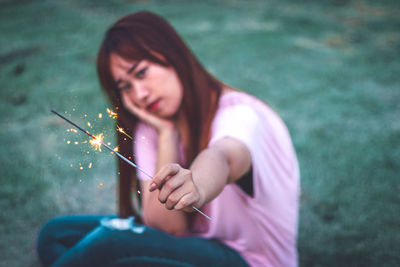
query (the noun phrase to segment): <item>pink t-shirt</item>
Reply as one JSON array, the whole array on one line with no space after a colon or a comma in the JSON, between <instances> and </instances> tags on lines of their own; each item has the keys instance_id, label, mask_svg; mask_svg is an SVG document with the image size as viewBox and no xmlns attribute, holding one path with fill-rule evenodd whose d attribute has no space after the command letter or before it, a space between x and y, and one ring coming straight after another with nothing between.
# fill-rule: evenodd
<instances>
[{"instance_id":1,"label":"pink t-shirt","mask_svg":"<svg viewBox=\"0 0 400 267\"><path fill-rule=\"evenodd\" d=\"M211 222L199 214L195 214L194 222L190 230L192 235L217 239L239 252L244 259L252 266L297 266L297 251L296 247L299 187L299 170L296 155L287 128L277 114L265 104L254 97L242 92L230 92L220 98L219 107L212 124L210 145L220 138L227 137L233 137L244 143L251 153L252 159L253 191L255 196L250 196L246 193L236 184L228 184L216 198L202 207L202 211L211 217ZM157 134L154 129L143 123L139 123L135 137L135 147L137 164L151 174L154 174L157 149ZM182 146L180 148L181 164L184 158ZM138 173L140 179L148 179L143 175Z\"/></svg>"}]
</instances>

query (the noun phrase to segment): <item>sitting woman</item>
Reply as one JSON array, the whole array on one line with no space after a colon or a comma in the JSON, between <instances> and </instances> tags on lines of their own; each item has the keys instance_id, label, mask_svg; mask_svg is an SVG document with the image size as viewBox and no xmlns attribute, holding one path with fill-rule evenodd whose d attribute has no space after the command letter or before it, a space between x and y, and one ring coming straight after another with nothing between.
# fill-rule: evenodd
<instances>
[{"instance_id":1,"label":"sitting woman","mask_svg":"<svg viewBox=\"0 0 400 267\"><path fill-rule=\"evenodd\" d=\"M223 83L211 75L198 61L175 31L163 18L148 12L141 12L123 17L108 30L99 51L97 64L100 81L118 112L118 124L134 136L133 143L123 135L119 134L119 143L124 154L133 157L137 165L153 178L120 161L120 217L128 217L131 213L131 182L136 187L136 176L140 182L140 214L135 212L135 221L128 230L117 230L103 225L101 221L111 216L69 216L54 218L43 227L38 240L38 255L44 266L297 266L296 244L299 188L299 173L298 164L289 134L283 122L273 110L257 98ZM203 216L201 212L210 216L211 220Z\"/></svg>"}]
</instances>

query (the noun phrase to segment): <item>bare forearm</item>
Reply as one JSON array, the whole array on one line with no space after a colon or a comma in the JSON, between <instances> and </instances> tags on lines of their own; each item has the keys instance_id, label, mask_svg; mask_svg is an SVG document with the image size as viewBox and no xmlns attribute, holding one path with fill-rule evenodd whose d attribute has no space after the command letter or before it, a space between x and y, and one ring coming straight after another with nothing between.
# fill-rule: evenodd
<instances>
[{"instance_id":1,"label":"bare forearm","mask_svg":"<svg viewBox=\"0 0 400 267\"><path fill-rule=\"evenodd\" d=\"M198 155L193 163L190 168L192 172L194 182L198 188L201 197L200 204L203 205L215 198L223 190L224 186L228 183L228 179L230 171L229 163L223 152L216 148L209 148L204 150Z\"/></svg>"},{"instance_id":2,"label":"bare forearm","mask_svg":"<svg viewBox=\"0 0 400 267\"><path fill-rule=\"evenodd\" d=\"M145 223L175 235L181 235L185 233L187 229L187 221L186 215L183 211L167 210L163 204L158 200L158 191L149 192L149 181L142 184L144 185L143 192L143 214ZM178 150L178 134L174 131L165 131L159 133L158 148L156 170L157 171L164 165L168 163L178 162L179 157Z\"/></svg>"}]
</instances>

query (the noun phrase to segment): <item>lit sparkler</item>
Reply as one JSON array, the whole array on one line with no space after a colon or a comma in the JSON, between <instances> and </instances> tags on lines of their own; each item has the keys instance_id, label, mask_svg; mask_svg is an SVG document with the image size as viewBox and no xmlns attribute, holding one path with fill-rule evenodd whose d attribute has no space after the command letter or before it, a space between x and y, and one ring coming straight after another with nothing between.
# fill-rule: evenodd
<instances>
[{"instance_id":1,"label":"lit sparkler","mask_svg":"<svg viewBox=\"0 0 400 267\"><path fill-rule=\"evenodd\" d=\"M123 134L132 140L134 139L128 134L127 134L123 128L117 125L117 131Z\"/></svg>"},{"instance_id":2,"label":"lit sparkler","mask_svg":"<svg viewBox=\"0 0 400 267\"><path fill-rule=\"evenodd\" d=\"M103 139L103 133L99 133L101 134L95 136L92 140L89 141L91 145L93 145L95 149L96 150L97 150L101 151L101 147Z\"/></svg>"},{"instance_id":3,"label":"lit sparkler","mask_svg":"<svg viewBox=\"0 0 400 267\"><path fill-rule=\"evenodd\" d=\"M81 131L85 133L91 137L95 140L100 143L100 147L102 145L110 151L116 155L130 165L134 167L138 170L144 174L151 180L152 176L146 172L134 163L129 160L122 155L118 152L113 149L106 144L104 143L102 139L96 137L96 136L85 130L73 122L63 116L54 110L50 111L55 114L69 123ZM192 208L208 219L211 220L211 218L194 206L192 206ZM107 109L107 113L108 111L110 109Z\"/></svg>"}]
</instances>

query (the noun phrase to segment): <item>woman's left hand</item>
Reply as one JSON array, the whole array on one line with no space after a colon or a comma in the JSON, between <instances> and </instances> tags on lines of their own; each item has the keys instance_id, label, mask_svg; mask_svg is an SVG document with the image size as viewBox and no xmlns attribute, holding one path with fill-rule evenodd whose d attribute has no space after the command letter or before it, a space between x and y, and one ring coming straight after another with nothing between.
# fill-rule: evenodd
<instances>
[{"instance_id":1,"label":"woman's left hand","mask_svg":"<svg viewBox=\"0 0 400 267\"><path fill-rule=\"evenodd\" d=\"M166 208L170 210L174 209L188 211L193 211L192 206L200 207L204 204L202 199L203 199L198 188L194 182L191 170L186 169L177 164L170 163L163 166L156 174L153 178L148 191L152 192L157 189L160 190L158 198L161 203L165 204Z\"/></svg>"}]
</instances>

